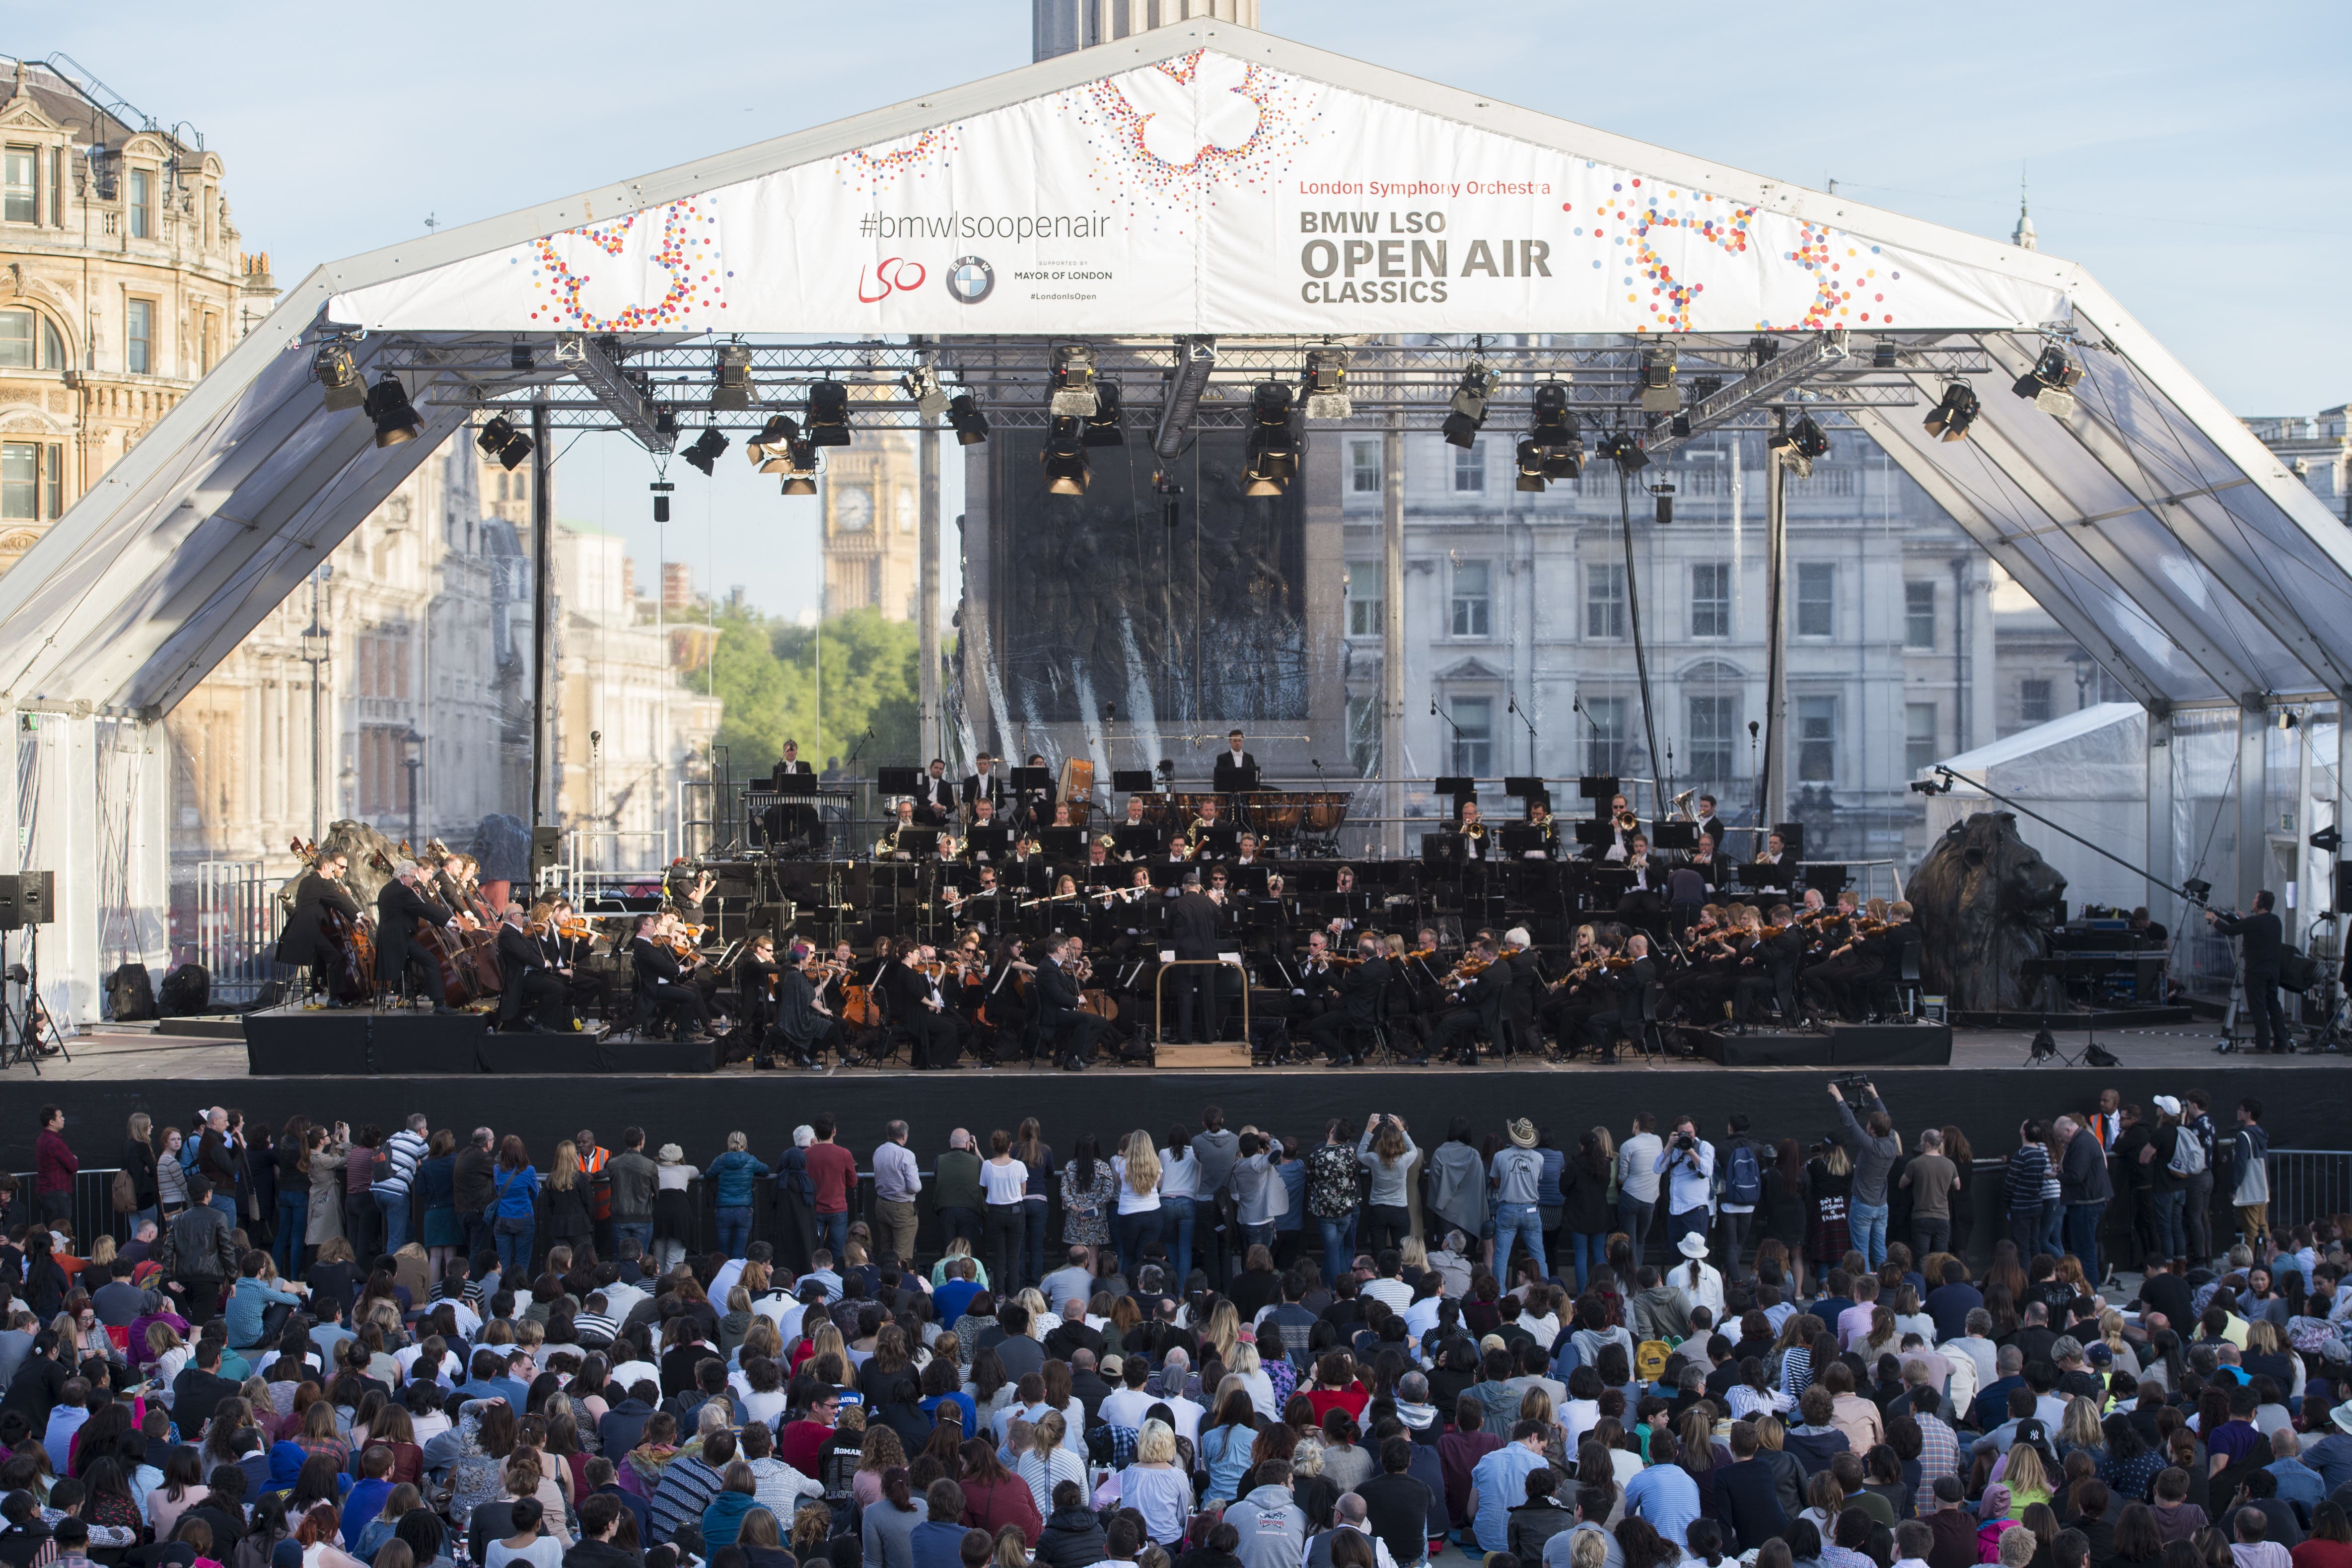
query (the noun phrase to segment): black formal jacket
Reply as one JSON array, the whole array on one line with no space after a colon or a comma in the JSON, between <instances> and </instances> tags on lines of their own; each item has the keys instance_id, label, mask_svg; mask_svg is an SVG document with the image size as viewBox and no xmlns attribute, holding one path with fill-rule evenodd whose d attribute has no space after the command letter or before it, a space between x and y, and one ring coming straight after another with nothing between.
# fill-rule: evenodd
<instances>
[{"instance_id":1,"label":"black formal jacket","mask_svg":"<svg viewBox=\"0 0 2352 1568\"><path fill-rule=\"evenodd\" d=\"M676 955L667 945L638 936L632 941L631 952L640 976L646 984L677 985L682 983L682 974Z\"/></svg>"},{"instance_id":2,"label":"black formal jacket","mask_svg":"<svg viewBox=\"0 0 2352 1568\"><path fill-rule=\"evenodd\" d=\"M813 764L803 760L787 764L781 757L768 781L772 787L776 778L788 774L812 775L814 772Z\"/></svg>"},{"instance_id":3,"label":"black formal jacket","mask_svg":"<svg viewBox=\"0 0 2352 1568\"><path fill-rule=\"evenodd\" d=\"M997 816L1002 819L1006 797L1006 791L1003 774L992 770L985 778L976 773L966 776L960 788L960 800L968 810L981 798L987 798L995 808Z\"/></svg>"},{"instance_id":4,"label":"black formal jacket","mask_svg":"<svg viewBox=\"0 0 2352 1568\"><path fill-rule=\"evenodd\" d=\"M1339 984L1339 1005L1350 1021L1370 1023L1374 1020L1381 991L1390 979L1390 966L1385 959L1374 958L1345 971Z\"/></svg>"},{"instance_id":5,"label":"black formal jacket","mask_svg":"<svg viewBox=\"0 0 2352 1568\"><path fill-rule=\"evenodd\" d=\"M1244 751L1237 762L1229 747L1219 752L1213 769L1212 787L1215 793L1226 793L1256 788L1258 784L1249 781L1249 776L1255 774L1258 765L1253 753Z\"/></svg>"},{"instance_id":6,"label":"black formal jacket","mask_svg":"<svg viewBox=\"0 0 2352 1568\"><path fill-rule=\"evenodd\" d=\"M320 934L321 911L327 908L334 909L355 922L361 910L355 899L341 880L331 879L314 870L305 875L298 886L295 909L280 939L277 956L280 962L298 964L313 962L313 955L323 949Z\"/></svg>"},{"instance_id":7,"label":"black formal jacket","mask_svg":"<svg viewBox=\"0 0 2352 1568\"><path fill-rule=\"evenodd\" d=\"M745 1021L756 1029L764 1026L775 1006L769 989L781 972L772 961L762 962L748 952L736 964L734 977Z\"/></svg>"},{"instance_id":8,"label":"black formal jacket","mask_svg":"<svg viewBox=\"0 0 2352 1568\"><path fill-rule=\"evenodd\" d=\"M1047 954L1037 963L1035 979L1040 998L1040 1021L1049 1027L1063 1016L1078 1012L1081 1002L1080 992L1075 980L1057 960Z\"/></svg>"},{"instance_id":9,"label":"black formal jacket","mask_svg":"<svg viewBox=\"0 0 2352 1568\"><path fill-rule=\"evenodd\" d=\"M783 970L778 983L775 1026L794 1047L805 1047L824 1035L832 1026L835 1020L814 1007L816 995L814 984L803 970L793 967Z\"/></svg>"},{"instance_id":10,"label":"black formal jacket","mask_svg":"<svg viewBox=\"0 0 2352 1568\"><path fill-rule=\"evenodd\" d=\"M2214 928L2224 935L2236 935L2242 938L2242 954L2246 972L2276 972L2282 964L2284 935L2281 920L2273 911L2259 910L2242 917L2221 919Z\"/></svg>"},{"instance_id":11,"label":"black formal jacket","mask_svg":"<svg viewBox=\"0 0 2352 1568\"><path fill-rule=\"evenodd\" d=\"M502 968L511 973L548 970L551 967L545 950L540 941L521 927L501 922L496 940L497 952Z\"/></svg>"},{"instance_id":12,"label":"black formal jacket","mask_svg":"<svg viewBox=\"0 0 2352 1568\"><path fill-rule=\"evenodd\" d=\"M416 944L415 937L419 922L433 926L444 925L452 918L448 910L396 879L387 882L377 897L377 946L380 973L398 976Z\"/></svg>"},{"instance_id":13,"label":"black formal jacket","mask_svg":"<svg viewBox=\"0 0 2352 1568\"><path fill-rule=\"evenodd\" d=\"M1188 889L1176 899L1170 911L1169 931L1177 960L1214 959L1218 950L1217 905L1200 890Z\"/></svg>"},{"instance_id":14,"label":"black formal jacket","mask_svg":"<svg viewBox=\"0 0 2352 1568\"><path fill-rule=\"evenodd\" d=\"M935 780L926 772L919 784L916 797L916 815L918 821L935 826L943 824L955 808L958 801L958 791L955 782L943 776Z\"/></svg>"},{"instance_id":15,"label":"black formal jacket","mask_svg":"<svg viewBox=\"0 0 2352 1568\"><path fill-rule=\"evenodd\" d=\"M1478 1010L1482 1026L1491 1034L1496 1031L1508 1006L1514 982L1512 961L1498 957L1473 980L1467 996L1468 1004Z\"/></svg>"}]
</instances>

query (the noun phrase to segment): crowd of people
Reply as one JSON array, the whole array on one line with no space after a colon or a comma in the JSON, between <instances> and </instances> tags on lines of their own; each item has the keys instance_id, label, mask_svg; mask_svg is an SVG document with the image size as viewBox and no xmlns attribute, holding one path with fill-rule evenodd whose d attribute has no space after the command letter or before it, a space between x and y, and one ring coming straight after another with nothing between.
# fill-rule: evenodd
<instances>
[{"instance_id":1,"label":"crowd of people","mask_svg":"<svg viewBox=\"0 0 2352 1568\"><path fill-rule=\"evenodd\" d=\"M70 1234L75 1158L60 1111L43 1108L33 1193L0 1192L0 1562L183 1568L1410 1568L1457 1549L1489 1568L1655 1568L1731 1558L1770 1568L2352 1568L2352 1294L2335 1224L2269 1225L2259 1105L2217 1133L2203 1098L2097 1107L2024 1125L2002 1170L1979 1169L1956 1126L1903 1133L1870 1085L1833 1086L1837 1132L1807 1149L1644 1114L1563 1148L1524 1118L1485 1138L1458 1120L1427 1148L1398 1115L1328 1124L1316 1145L1204 1114L1199 1126L1046 1146L1040 1126L949 1135L928 1163L898 1121L863 1161L819 1115L769 1164L736 1132L700 1166L631 1126L610 1150L581 1129L540 1168L523 1134L291 1122L276 1136L216 1110L185 1131L132 1118L112 1196L130 1239ZM2110 1289L2098 1211L2147 1168L2125 1230L2141 1273ZM2000 1180L2010 1232L1969 1243L1969 1182ZM2189 1226L2200 1173L2230 1200L2234 1226Z\"/></svg>"}]
</instances>

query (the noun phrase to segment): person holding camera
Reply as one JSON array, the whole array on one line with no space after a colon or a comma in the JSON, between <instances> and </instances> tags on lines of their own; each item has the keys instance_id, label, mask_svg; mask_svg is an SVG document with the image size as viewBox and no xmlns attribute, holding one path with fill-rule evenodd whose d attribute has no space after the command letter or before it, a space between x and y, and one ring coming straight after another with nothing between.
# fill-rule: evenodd
<instances>
[{"instance_id":1,"label":"person holding camera","mask_svg":"<svg viewBox=\"0 0 2352 1568\"><path fill-rule=\"evenodd\" d=\"M1853 1151L1853 1167L1848 1216L1852 1246L1863 1253L1873 1271L1885 1266L1889 1203L1888 1178L1894 1165L1904 1158L1903 1144L1872 1081L1861 1079L1855 1085L1871 1104L1866 1122L1858 1121L1839 1082L1828 1086L1841 1119L1841 1139Z\"/></svg>"},{"instance_id":2,"label":"person holding camera","mask_svg":"<svg viewBox=\"0 0 2352 1568\"><path fill-rule=\"evenodd\" d=\"M1678 1247L1684 1236L1696 1233L1703 1239L1712 1226L1712 1190L1716 1154L1714 1146L1697 1137L1695 1119L1685 1114L1675 1121L1672 1134L1656 1157L1654 1168L1664 1179L1669 1222L1664 1236L1669 1246Z\"/></svg>"}]
</instances>

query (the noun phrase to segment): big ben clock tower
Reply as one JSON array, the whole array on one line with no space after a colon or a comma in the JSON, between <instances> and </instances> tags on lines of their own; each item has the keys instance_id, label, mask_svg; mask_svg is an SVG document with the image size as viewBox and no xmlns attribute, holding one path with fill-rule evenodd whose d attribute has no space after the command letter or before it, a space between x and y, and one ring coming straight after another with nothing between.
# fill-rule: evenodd
<instances>
[{"instance_id":1,"label":"big ben clock tower","mask_svg":"<svg viewBox=\"0 0 2352 1568\"><path fill-rule=\"evenodd\" d=\"M870 607L898 622L913 619L918 556L917 500L918 464L913 434L901 430L859 431L853 447L827 451L824 488L824 615L831 616Z\"/></svg>"}]
</instances>

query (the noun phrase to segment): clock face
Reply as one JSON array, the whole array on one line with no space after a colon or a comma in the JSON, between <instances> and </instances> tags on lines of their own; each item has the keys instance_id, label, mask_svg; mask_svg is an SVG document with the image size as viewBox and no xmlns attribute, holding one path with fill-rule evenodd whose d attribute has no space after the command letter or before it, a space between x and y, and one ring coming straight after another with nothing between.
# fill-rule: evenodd
<instances>
[{"instance_id":1,"label":"clock face","mask_svg":"<svg viewBox=\"0 0 2352 1568\"><path fill-rule=\"evenodd\" d=\"M874 499L870 489L862 488L844 488L835 497L834 510L836 529L841 531L863 531L871 527L874 511Z\"/></svg>"}]
</instances>

